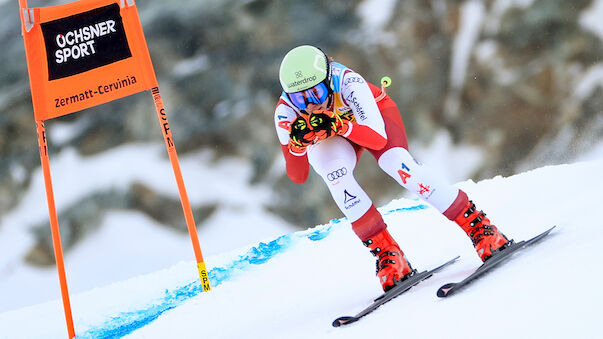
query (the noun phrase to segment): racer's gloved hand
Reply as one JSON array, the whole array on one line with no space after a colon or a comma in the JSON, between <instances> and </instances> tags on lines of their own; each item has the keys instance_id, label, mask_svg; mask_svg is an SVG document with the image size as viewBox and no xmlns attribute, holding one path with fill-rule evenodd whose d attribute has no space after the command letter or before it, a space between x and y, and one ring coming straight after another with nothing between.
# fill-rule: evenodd
<instances>
[{"instance_id":1,"label":"racer's gloved hand","mask_svg":"<svg viewBox=\"0 0 603 339\"><path fill-rule=\"evenodd\" d=\"M307 146L311 145L315 142L316 136L315 132L311 129L307 122L303 117L300 116L291 123L290 130L288 147L291 152L300 154L305 152Z\"/></svg>"},{"instance_id":2,"label":"racer's gloved hand","mask_svg":"<svg viewBox=\"0 0 603 339\"><path fill-rule=\"evenodd\" d=\"M334 112L326 110L316 110L311 113L308 120L312 129L315 133L318 140L322 140L330 137L334 135L344 135L349 129L349 125L351 122L342 118Z\"/></svg>"}]
</instances>

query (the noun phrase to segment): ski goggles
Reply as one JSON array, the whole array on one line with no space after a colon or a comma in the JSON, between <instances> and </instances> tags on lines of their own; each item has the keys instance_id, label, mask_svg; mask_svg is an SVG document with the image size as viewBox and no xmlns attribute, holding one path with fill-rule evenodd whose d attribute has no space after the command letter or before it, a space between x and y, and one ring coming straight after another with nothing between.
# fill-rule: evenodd
<instances>
[{"instance_id":1,"label":"ski goggles","mask_svg":"<svg viewBox=\"0 0 603 339\"><path fill-rule=\"evenodd\" d=\"M313 103L319 105L323 103L327 100L329 93L329 87L326 80L309 89L303 91L292 93L287 93L290 100L297 108L301 110L305 110L308 104Z\"/></svg>"}]
</instances>

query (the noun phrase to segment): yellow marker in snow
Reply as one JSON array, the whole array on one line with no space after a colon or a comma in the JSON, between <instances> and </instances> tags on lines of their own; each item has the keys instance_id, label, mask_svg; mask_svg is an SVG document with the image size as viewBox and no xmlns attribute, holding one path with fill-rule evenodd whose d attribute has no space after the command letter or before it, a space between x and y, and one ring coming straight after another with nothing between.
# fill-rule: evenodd
<instances>
[{"instance_id":1,"label":"yellow marker in snow","mask_svg":"<svg viewBox=\"0 0 603 339\"><path fill-rule=\"evenodd\" d=\"M204 292L210 291L211 289L207 272L206 266L204 262L200 262L198 263L197 263L199 274L200 275L202 288Z\"/></svg>"}]
</instances>

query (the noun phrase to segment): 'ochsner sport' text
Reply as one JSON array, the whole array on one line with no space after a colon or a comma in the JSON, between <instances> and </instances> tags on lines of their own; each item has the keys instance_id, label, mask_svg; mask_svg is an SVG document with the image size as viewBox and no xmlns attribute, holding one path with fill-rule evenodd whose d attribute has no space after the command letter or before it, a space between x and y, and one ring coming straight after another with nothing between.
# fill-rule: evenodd
<instances>
[{"instance_id":1,"label":"'ochsner sport' text","mask_svg":"<svg viewBox=\"0 0 603 339\"><path fill-rule=\"evenodd\" d=\"M56 37L56 42L59 48L55 53L56 63L60 64L68 61L69 58L78 59L81 57L91 55L96 53L94 38L103 36L115 32L115 20L107 20L95 24L67 32L66 34L58 34Z\"/></svg>"}]
</instances>

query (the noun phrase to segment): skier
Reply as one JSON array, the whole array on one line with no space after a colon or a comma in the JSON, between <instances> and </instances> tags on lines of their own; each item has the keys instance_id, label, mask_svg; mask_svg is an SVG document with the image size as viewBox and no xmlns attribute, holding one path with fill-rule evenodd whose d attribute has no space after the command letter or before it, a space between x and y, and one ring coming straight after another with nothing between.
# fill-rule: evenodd
<instances>
[{"instance_id":1,"label":"skier","mask_svg":"<svg viewBox=\"0 0 603 339\"><path fill-rule=\"evenodd\" d=\"M415 273L399 246L389 233L386 224L369 197L354 178L353 171L361 155L365 150L372 154L381 169L393 178L402 186L415 193L449 219L457 223L470 238L480 258L485 261L497 251L505 248L510 242L469 199L466 193L445 182L426 166L416 161L409 152L407 140L402 119L394 101L381 89L369 83L360 75L342 64L330 61L326 54L316 46L303 45L293 49L286 54L280 65L279 78L283 91L276 106L274 116L277 133L286 162L286 169L289 179L298 184L303 184L308 176L310 163L316 173L322 177L338 207L351 223L354 232L377 259L377 276L385 292L390 289L398 282L406 279Z\"/></svg>"}]
</instances>

